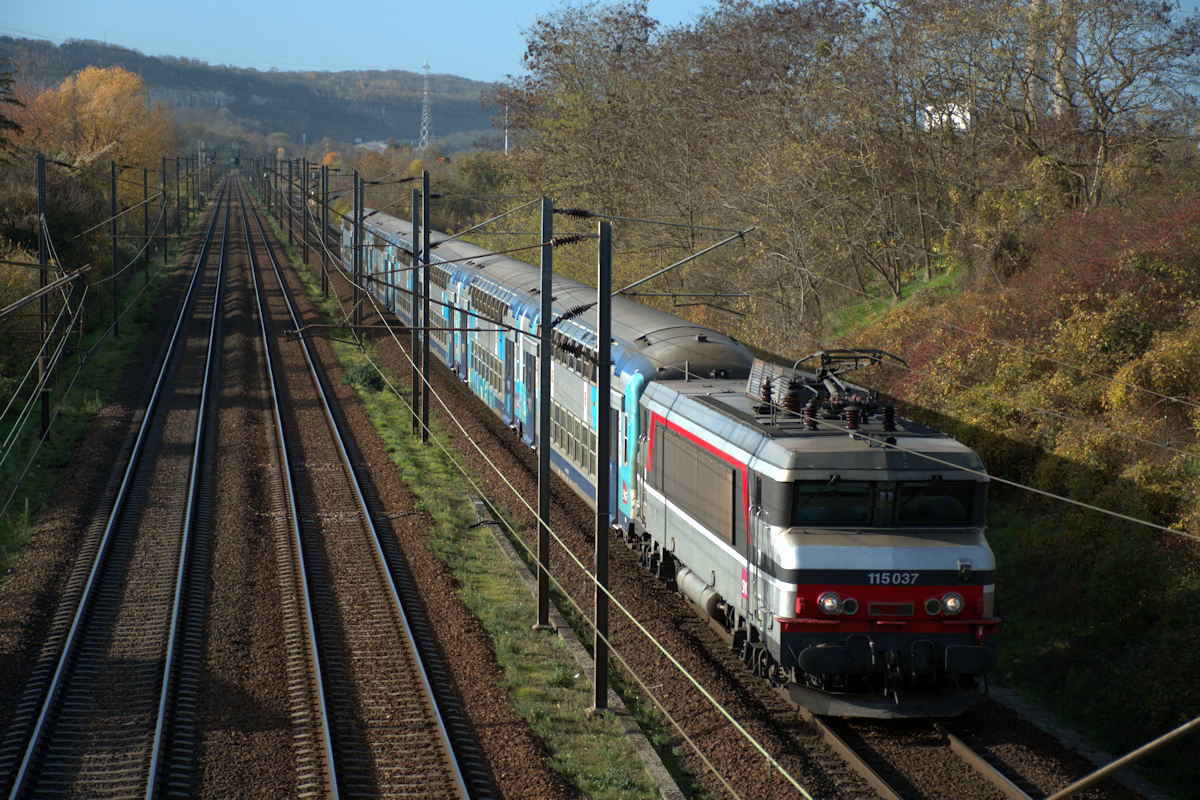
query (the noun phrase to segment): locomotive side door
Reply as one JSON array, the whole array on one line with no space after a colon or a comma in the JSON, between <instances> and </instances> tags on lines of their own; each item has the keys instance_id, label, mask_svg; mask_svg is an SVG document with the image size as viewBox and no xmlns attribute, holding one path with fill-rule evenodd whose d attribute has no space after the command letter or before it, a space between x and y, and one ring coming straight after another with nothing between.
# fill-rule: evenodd
<instances>
[{"instance_id":1,"label":"locomotive side door","mask_svg":"<svg viewBox=\"0 0 1200 800\"><path fill-rule=\"evenodd\" d=\"M752 479L752 498L749 521L750 525L743 548L743 554L746 559L746 566L743 571L742 590L742 614L751 624L760 625L764 622L761 612L765 605L764 589L761 572L764 557L769 555L768 551L770 546L767 514L762 503L762 478L755 475Z\"/></svg>"}]
</instances>

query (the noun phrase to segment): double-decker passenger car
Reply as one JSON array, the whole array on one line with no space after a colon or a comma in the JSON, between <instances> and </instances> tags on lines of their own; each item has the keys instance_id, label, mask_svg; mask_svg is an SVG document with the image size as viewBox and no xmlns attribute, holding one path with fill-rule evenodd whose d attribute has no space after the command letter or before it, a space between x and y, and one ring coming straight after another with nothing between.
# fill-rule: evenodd
<instances>
[{"instance_id":1,"label":"double-decker passenger car","mask_svg":"<svg viewBox=\"0 0 1200 800\"><path fill-rule=\"evenodd\" d=\"M551 397L551 465L588 503L606 502L625 541L641 553L642 561L720 623L748 666L814 711L849 716L918 716L958 714L970 703L977 683L993 666L998 619L994 617L994 557L984 538L985 472L976 454L952 438L901 418L865 388L844 381L846 371L886 358L876 350L821 353L808 370L758 362L742 344L719 332L618 296L612 299L612 394L598 399L595 288L555 275ZM430 349L532 447L537 442L540 272L532 266L432 231ZM411 323L416 271L411 268L413 225L383 214L369 213L364 228L363 284L402 322ZM596 491L597 418L602 412L612 415L611 485ZM343 231L343 260L351 264L352 235L349 225Z\"/></svg>"}]
</instances>

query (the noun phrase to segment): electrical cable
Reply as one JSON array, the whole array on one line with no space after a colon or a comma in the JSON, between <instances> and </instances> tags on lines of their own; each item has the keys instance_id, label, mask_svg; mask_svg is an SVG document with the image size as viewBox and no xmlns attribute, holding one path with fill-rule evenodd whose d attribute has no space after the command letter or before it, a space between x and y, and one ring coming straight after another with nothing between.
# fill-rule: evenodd
<instances>
[{"instance_id":1,"label":"electrical cable","mask_svg":"<svg viewBox=\"0 0 1200 800\"><path fill-rule=\"evenodd\" d=\"M5 516L16 498L31 468L64 409L67 401L86 364L95 354L112 331L117 322L113 321L102 333L87 352L81 354L72 377L60 395L45 432L39 439L22 471L18 476L8 497L0 511L0 519ZM72 313L71 324L62 335L56 357L51 367L46 371L47 375L53 374L64 350L66 340L72 329L77 329L81 337L83 332L82 320L87 296L93 287L85 282L80 291L79 304ZM146 284L136 292L118 318L123 318L137 300L143 296L150 286ZM6 459L11 450L6 444L0 456L0 464ZM53 252L53 240L46 227L47 240ZM170 266L164 261L158 270L159 274ZM12 430L24 429L23 422ZM69 310L69 299L63 306ZM36 390L30 397L38 397ZM8 413L7 407L0 418Z\"/></svg>"},{"instance_id":2,"label":"electrical cable","mask_svg":"<svg viewBox=\"0 0 1200 800\"><path fill-rule=\"evenodd\" d=\"M42 448L48 440L56 422L62 413L66 400L82 372L83 366L86 362L86 357L79 359L74 375L68 383L67 387L61 394L53 412L48 421L47 429L41 436L26 462L24 467L14 483L13 487L4 505L0 510L0 520L6 516L39 454ZM90 288L85 283L82 288L79 308L82 309ZM76 318L80 323L78 327L81 335L83 326L81 314L77 314Z\"/></svg>"},{"instance_id":3,"label":"electrical cable","mask_svg":"<svg viewBox=\"0 0 1200 800\"><path fill-rule=\"evenodd\" d=\"M848 432L855 438L872 441L880 446L915 456L940 465L949 467L954 470L977 476L1025 491L1155 530L1180 536L1200 542L1200 535L1180 530L1061 495L1042 489L998 476L985 471L959 465L926 453L901 446L870 435ZM816 418L815 422L820 426L839 431L846 431L840 424ZM773 407L783 413L783 406L771 402Z\"/></svg>"},{"instance_id":4,"label":"electrical cable","mask_svg":"<svg viewBox=\"0 0 1200 800\"><path fill-rule=\"evenodd\" d=\"M165 219L165 207L160 213L159 219L151 233L142 246L120 270L111 274L106 277L92 282L94 286L102 285L112 281L126 272L131 268L136 267L142 256L150 247L157 235L160 225Z\"/></svg>"},{"instance_id":5,"label":"electrical cable","mask_svg":"<svg viewBox=\"0 0 1200 800\"><path fill-rule=\"evenodd\" d=\"M1005 404L1012 410L1044 417L1049 417L1091 428L1123 438L1180 455L1189 455L1188 451L1117 429L1099 422L1072 416L1063 412L1019 405L1010 397L974 386L968 386L957 381L952 381L953 385L964 391L981 391L990 399ZM906 364L893 364L892 366L906 371L914 375L930 378L937 377L933 372L917 369Z\"/></svg>"},{"instance_id":6,"label":"electrical cable","mask_svg":"<svg viewBox=\"0 0 1200 800\"><path fill-rule=\"evenodd\" d=\"M67 241L74 241L103 227L109 225L115 220L120 218L145 204L157 201L170 200L166 196L169 190L181 185L202 170L198 168L180 176L178 180L168 186L164 189L160 188L155 194L144 200L122 210L116 214L105 217L101 222L74 235ZM164 210L167 203L163 202Z\"/></svg>"},{"instance_id":7,"label":"electrical cable","mask_svg":"<svg viewBox=\"0 0 1200 800\"><path fill-rule=\"evenodd\" d=\"M575 218L588 219L594 218L607 220L640 223L668 227L673 227L691 230L701 230L737 234L743 234L741 230L732 228L698 225L686 223L679 223L660 220L627 217L600 213L578 208L555 208L554 213Z\"/></svg>"},{"instance_id":8,"label":"electrical cable","mask_svg":"<svg viewBox=\"0 0 1200 800\"><path fill-rule=\"evenodd\" d=\"M601 637L609 646L610 651L661 712L691 746L698 756L735 798L740 796L711 762L657 697L652 688L648 686L632 668L626 660L620 649L608 637ZM468 481L474 490L489 503L487 493L468 472L466 467L458 462L454 456L438 438L432 435L431 429L431 437L454 466ZM550 580L580 617L589 622L586 612L574 599L556 577L548 573ZM389 388L401 403L412 412L413 406L403 396L398 387L391 381L370 356L366 354L367 359L377 370ZM554 530L547 525L553 539L575 562L583 572L585 576L598 585L594 576L575 556ZM471 439L476 449L494 471L517 497L523 500L517 490L503 475L489 456ZM526 541L502 519L500 524L507 530L511 538L515 540L532 559L535 555ZM760 747L760 751L764 753L769 760L778 767L781 773L806 797L812 800L811 796L783 770L765 750ZM455 423L465 435L465 430L437 392L431 388L431 392L437 399L443 410ZM642 628L627 610L626 615L633 619L635 626L653 642L658 643L650 632ZM659 646L676 668L687 674L683 667L660 645ZM396 338L394 329L389 325L388 330L398 347L402 347ZM526 504L526 508L538 519L537 513ZM693 680L693 682L705 695L705 689ZM604 590L609 597L615 600L614 596ZM751 739L751 743L757 746L757 742ZM725 712L718 704L718 710ZM344 274L342 279L349 280ZM411 366L412 359L408 358ZM712 702L717 703L713 697Z\"/></svg>"}]
</instances>

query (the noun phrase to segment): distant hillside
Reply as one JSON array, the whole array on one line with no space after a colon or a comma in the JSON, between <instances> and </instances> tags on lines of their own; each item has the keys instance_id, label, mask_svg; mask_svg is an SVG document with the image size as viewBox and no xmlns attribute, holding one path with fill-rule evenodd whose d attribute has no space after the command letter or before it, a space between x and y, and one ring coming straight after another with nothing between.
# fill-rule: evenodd
<instances>
[{"instance_id":1,"label":"distant hillside","mask_svg":"<svg viewBox=\"0 0 1200 800\"><path fill-rule=\"evenodd\" d=\"M419 136L423 75L405 71L282 72L218 66L187 58L148 56L134 50L93 41L69 40L59 47L49 41L0 37L0 60L7 60L16 71L17 81L44 89L58 85L62 79L86 66L120 66L143 77L152 99L178 111L181 120L266 136L280 131L296 142L315 142L325 138L345 142L377 140L411 142ZM446 148L466 146L490 132L492 111L483 109L480 97L491 85L454 76L430 75L434 138Z\"/></svg>"}]
</instances>

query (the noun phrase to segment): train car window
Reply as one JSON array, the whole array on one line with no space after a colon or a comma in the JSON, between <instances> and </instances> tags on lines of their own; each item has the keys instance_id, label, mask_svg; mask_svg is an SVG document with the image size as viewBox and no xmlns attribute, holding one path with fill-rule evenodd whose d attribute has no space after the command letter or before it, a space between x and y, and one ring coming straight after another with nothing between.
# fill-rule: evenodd
<instances>
[{"instance_id":1,"label":"train car window","mask_svg":"<svg viewBox=\"0 0 1200 800\"><path fill-rule=\"evenodd\" d=\"M896 513L896 523L902 525L967 525L972 521L972 503L975 492L975 483L965 481L939 481L919 483L905 483L900 485Z\"/></svg>"},{"instance_id":2,"label":"train car window","mask_svg":"<svg viewBox=\"0 0 1200 800\"><path fill-rule=\"evenodd\" d=\"M649 466L649 478L651 486L656 489L661 490L664 455L662 443L665 435L665 425L661 422L655 422L652 441L653 445L652 460Z\"/></svg>"},{"instance_id":3,"label":"train car window","mask_svg":"<svg viewBox=\"0 0 1200 800\"><path fill-rule=\"evenodd\" d=\"M871 522L871 484L866 482L848 482L832 479L826 482L814 481L796 481L792 507L792 525L800 526L821 525L862 525Z\"/></svg>"},{"instance_id":4,"label":"train car window","mask_svg":"<svg viewBox=\"0 0 1200 800\"><path fill-rule=\"evenodd\" d=\"M612 408L608 410L608 456L614 464L619 465L626 460L620 456L620 444L623 438L620 434L620 422L625 416L616 409Z\"/></svg>"}]
</instances>

